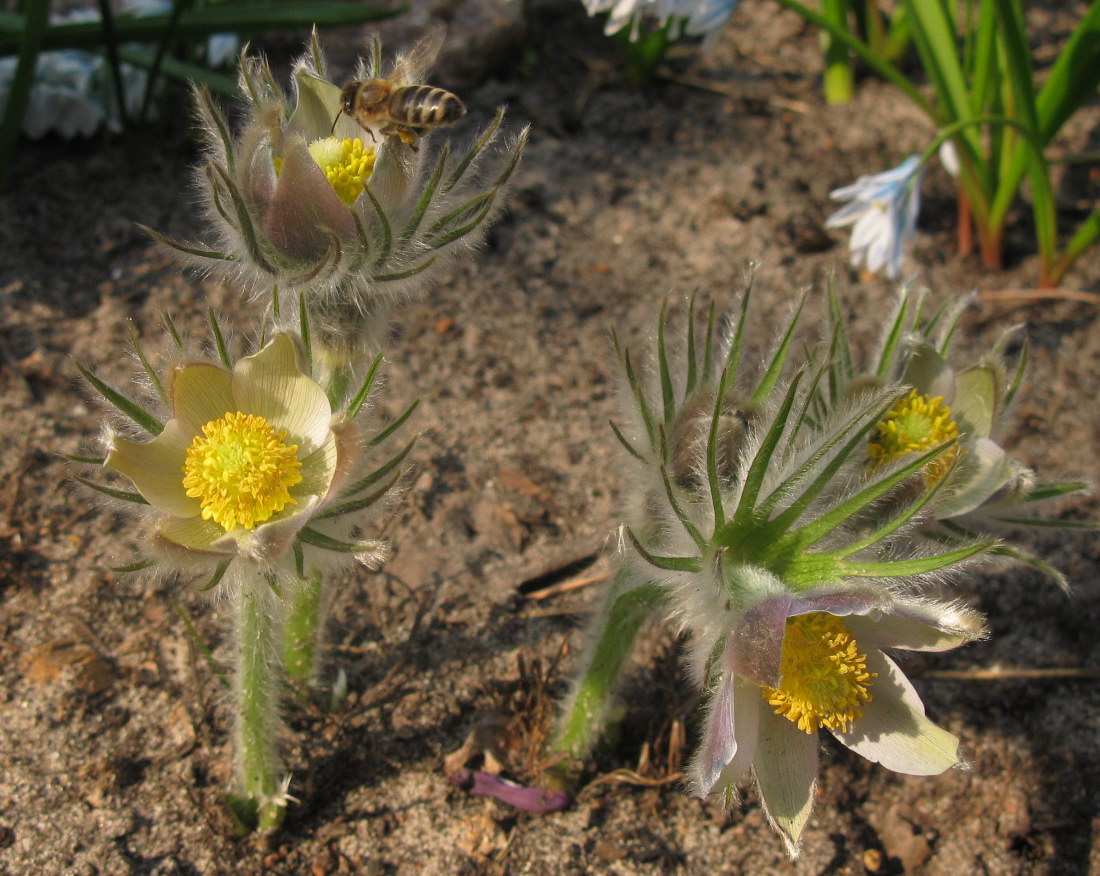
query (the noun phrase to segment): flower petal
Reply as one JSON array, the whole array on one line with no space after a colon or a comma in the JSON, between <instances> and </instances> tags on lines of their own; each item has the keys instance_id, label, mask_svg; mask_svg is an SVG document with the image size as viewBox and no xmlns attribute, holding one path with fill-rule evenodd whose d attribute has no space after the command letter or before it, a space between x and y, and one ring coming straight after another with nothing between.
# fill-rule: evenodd
<instances>
[{"instance_id":1,"label":"flower petal","mask_svg":"<svg viewBox=\"0 0 1100 876\"><path fill-rule=\"evenodd\" d=\"M175 548L183 548L190 552L196 552L206 555L218 555L231 556L237 553L235 546L231 549L215 545L225 534L224 529L214 521L203 520L200 516L188 518L173 518L165 521L157 527L156 538L169 543Z\"/></svg>"},{"instance_id":2,"label":"flower petal","mask_svg":"<svg viewBox=\"0 0 1100 876\"><path fill-rule=\"evenodd\" d=\"M232 387L237 410L264 417L274 428L287 431L286 442L299 445L298 457L303 460L325 445L330 436L331 405L323 389L299 367L297 346L288 334L280 333L257 353L239 360L234 367Z\"/></svg>"},{"instance_id":3,"label":"flower petal","mask_svg":"<svg viewBox=\"0 0 1100 876\"><path fill-rule=\"evenodd\" d=\"M701 797L709 795L728 764L733 760L738 748L738 741L735 735L733 689L735 676L727 671L711 700L700 747L692 766L694 782Z\"/></svg>"},{"instance_id":4,"label":"flower petal","mask_svg":"<svg viewBox=\"0 0 1100 876\"><path fill-rule=\"evenodd\" d=\"M992 432L1000 409L1000 390L1001 376L996 369L988 365L979 365L960 372L955 381L955 397L952 404L952 413L958 425L960 433L967 439L987 438Z\"/></svg>"},{"instance_id":5,"label":"flower petal","mask_svg":"<svg viewBox=\"0 0 1100 876\"><path fill-rule=\"evenodd\" d=\"M911 385L924 395L944 398L946 404L951 405L954 400L955 375L953 370L944 358L930 346L923 344L916 346L900 382Z\"/></svg>"},{"instance_id":6,"label":"flower petal","mask_svg":"<svg viewBox=\"0 0 1100 876\"><path fill-rule=\"evenodd\" d=\"M160 435L148 442L135 442L115 437L110 453L104 463L106 467L123 474L131 480L139 493L157 510L175 517L188 518L198 515L201 511L200 500L187 496L183 484L186 453L193 437L181 428L178 421L174 419L168 422Z\"/></svg>"},{"instance_id":7,"label":"flower petal","mask_svg":"<svg viewBox=\"0 0 1100 876\"><path fill-rule=\"evenodd\" d=\"M237 542L241 554L262 565L271 565L277 562L289 549L295 537L309 523L319 501L317 496L310 496L299 500L298 506L291 506L294 510L292 514L261 525L251 532L238 531L226 534L222 539L215 543L216 547L228 546L231 541Z\"/></svg>"},{"instance_id":8,"label":"flower petal","mask_svg":"<svg viewBox=\"0 0 1100 876\"><path fill-rule=\"evenodd\" d=\"M343 240L355 240L357 234L354 220L349 209L339 197L321 169L308 151L305 140L291 135L287 140L283 157L284 161L269 211L264 220L264 230L271 241L282 253L296 259L314 261L324 257L332 245L331 233Z\"/></svg>"},{"instance_id":9,"label":"flower petal","mask_svg":"<svg viewBox=\"0 0 1100 876\"><path fill-rule=\"evenodd\" d=\"M329 136L334 124L342 115L341 88L319 76L302 66L297 66L293 72L293 82L296 93L295 107L287 124L288 130L298 133L308 141Z\"/></svg>"},{"instance_id":10,"label":"flower petal","mask_svg":"<svg viewBox=\"0 0 1100 876\"><path fill-rule=\"evenodd\" d=\"M834 731L834 736L851 749L869 760L896 772L912 775L937 775L958 763L958 738L926 719L923 705L915 690L894 662L877 650L867 649L867 668L878 674L871 689L873 699L863 707L863 713L847 732Z\"/></svg>"},{"instance_id":11,"label":"flower petal","mask_svg":"<svg viewBox=\"0 0 1100 876\"><path fill-rule=\"evenodd\" d=\"M841 617L847 617L851 615L863 615L876 610L887 610L893 601L879 589L863 585L856 585L831 588L820 586L792 597L788 616L801 615L816 612L824 612Z\"/></svg>"},{"instance_id":12,"label":"flower petal","mask_svg":"<svg viewBox=\"0 0 1100 876\"><path fill-rule=\"evenodd\" d=\"M923 651L942 651L951 649L981 637L984 631L983 619L979 613L954 603L896 599L888 609L863 616L846 617L845 624L860 643L876 647Z\"/></svg>"},{"instance_id":13,"label":"flower petal","mask_svg":"<svg viewBox=\"0 0 1100 876\"><path fill-rule=\"evenodd\" d=\"M571 798L566 791L553 791L543 788L521 785L485 771L474 771L463 768L447 776L453 784L466 790L472 795L492 797L518 809L540 815L562 810L570 804Z\"/></svg>"},{"instance_id":14,"label":"flower petal","mask_svg":"<svg viewBox=\"0 0 1100 876\"><path fill-rule=\"evenodd\" d=\"M753 769L769 821L783 835L789 854L793 857L797 855L801 835L811 811L818 761L818 734L806 734L790 721L767 710L761 710L761 716L758 749L753 761Z\"/></svg>"},{"instance_id":15,"label":"flower petal","mask_svg":"<svg viewBox=\"0 0 1100 876\"><path fill-rule=\"evenodd\" d=\"M330 432L321 446L302 459L300 473L303 480L290 489L290 494L296 498L301 495L310 494L325 497L331 492L333 476L337 466L338 454L336 436Z\"/></svg>"},{"instance_id":16,"label":"flower petal","mask_svg":"<svg viewBox=\"0 0 1100 876\"><path fill-rule=\"evenodd\" d=\"M763 599L746 609L729 636L726 652L728 668L754 684L767 687L778 687L780 678L780 664L786 621L789 614L792 598L789 593L780 593Z\"/></svg>"},{"instance_id":17,"label":"flower petal","mask_svg":"<svg viewBox=\"0 0 1100 876\"><path fill-rule=\"evenodd\" d=\"M966 448L950 485L950 490L943 500L935 503L935 514L938 520L959 516L974 510L989 499L1015 476L1016 470L1002 448L988 438L980 438L973 445Z\"/></svg>"},{"instance_id":18,"label":"flower petal","mask_svg":"<svg viewBox=\"0 0 1100 876\"><path fill-rule=\"evenodd\" d=\"M764 700L760 688L740 679L734 679L732 705L736 750L725 766L717 783L720 788L730 787L744 776L751 768L757 749L761 713L764 707Z\"/></svg>"},{"instance_id":19,"label":"flower petal","mask_svg":"<svg viewBox=\"0 0 1100 876\"><path fill-rule=\"evenodd\" d=\"M221 418L227 413L236 410L231 388L231 374L225 368L206 362L184 364L172 370L169 380L169 395L172 400L173 416L190 439L199 434L203 425Z\"/></svg>"}]
</instances>

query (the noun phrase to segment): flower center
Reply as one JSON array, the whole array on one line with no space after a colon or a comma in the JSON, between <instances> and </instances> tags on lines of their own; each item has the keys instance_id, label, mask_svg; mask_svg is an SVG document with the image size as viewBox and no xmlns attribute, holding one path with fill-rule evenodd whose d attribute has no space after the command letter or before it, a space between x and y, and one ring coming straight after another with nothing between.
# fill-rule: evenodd
<instances>
[{"instance_id":1,"label":"flower center","mask_svg":"<svg viewBox=\"0 0 1100 876\"><path fill-rule=\"evenodd\" d=\"M913 388L907 396L899 400L876 426L867 451L871 466L882 465L909 453L927 451L945 442L958 437L958 428L942 396L930 397ZM952 449L942 454L927 465L924 472L925 483L932 485L941 478L961 450L956 444Z\"/></svg>"},{"instance_id":2,"label":"flower center","mask_svg":"<svg viewBox=\"0 0 1100 876\"><path fill-rule=\"evenodd\" d=\"M809 734L823 726L828 729L846 731L850 723L862 716L862 704L873 699L868 689L878 674L867 671L866 655L859 653L858 644L838 617L827 613L812 613L788 619L783 643L780 688L762 688L764 697L775 711Z\"/></svg>"},{"instance_id":3,"label":"flower center","mask_svg":"<svg viewBox=\"0 0 1100 876\"><path fill-rule=\"evenodd\" d=\"M374 148L365 148L362 139L340 139L332 136L314 141L307 149L322 170L338 196L350 207L358 199L373 171L376 157Z\"/></svg>"},{"instance_id":4,"label":"flower center","mask_svg":"<svg viewBox=\"0 0 1100 876\"><path fill-rule=\"evenodd\" d=\"M284 443L285 432L277 432L263 417L231 411L221 418L207 423L202 427L203 436L196 436L186 454L183 483L187 496L200 499L203 519L215 521L228 532L238 527L251 529L295 501L289 494L288 488L302 481L301 463L296 454L297 446Z\"/></svg>"}]
</instances>

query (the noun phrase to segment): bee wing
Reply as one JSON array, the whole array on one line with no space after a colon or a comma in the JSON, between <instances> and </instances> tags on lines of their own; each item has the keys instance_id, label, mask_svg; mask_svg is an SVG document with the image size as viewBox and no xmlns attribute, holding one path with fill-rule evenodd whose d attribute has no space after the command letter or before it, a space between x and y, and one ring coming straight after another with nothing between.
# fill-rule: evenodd
<instances>
[{"instance_id":1,"label":"bee wing","mask_svg":"<svg viewBox=\"0 0 1100 876\"><path fill-rule=\"evenodd\" d=\"M438 24L406 52L400 54L396 60L391 80L400 85L415 84L422 82L433 65L443 45L446 34L446 28Z\"/></svg>"}]
</instances>

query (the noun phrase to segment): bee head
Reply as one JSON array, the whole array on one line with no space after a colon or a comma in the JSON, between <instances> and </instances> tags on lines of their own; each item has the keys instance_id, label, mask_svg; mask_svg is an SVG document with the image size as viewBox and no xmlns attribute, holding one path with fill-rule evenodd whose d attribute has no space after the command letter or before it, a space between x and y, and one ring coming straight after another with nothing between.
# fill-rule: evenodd
<instances>
[{"instance_id":1,"label":"bee head","mask_svg":"<svg viewBox=\"0 0 1100 876\"><path fill-rule=\"evenodd\" d=\"M363 83L356 81L350 81L342 88L341 95L341 105L343 114L354 115L356 95L360 86Z\"/></svg>"}]
</instances>

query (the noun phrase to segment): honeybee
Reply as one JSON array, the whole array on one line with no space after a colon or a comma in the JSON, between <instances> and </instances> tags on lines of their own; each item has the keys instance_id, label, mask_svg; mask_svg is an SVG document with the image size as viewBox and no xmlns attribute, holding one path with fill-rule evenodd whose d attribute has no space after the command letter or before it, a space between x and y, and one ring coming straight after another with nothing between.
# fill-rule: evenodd
<instances>
[{"instance_id":1,"label":"honeybee","mask_svg":"<svg viewBox=\"0 0 1100 876\"><path fill-rule=\"evenodd\" d=\"M444 89L423 84L401 84L421 77L434 60L442 44L443 32L437 29L423 39L406 54L399 57L390 76L380 77L380 48L375 40L372 64L363 71L361 77L344 85L341 94L341 112L354 119L375 139L375 130L383 136L396 135L404 143L415 148L417 139L437 127L452 124L465 114L466 109L459 97Z\"/></svg>"}]
</instances>

